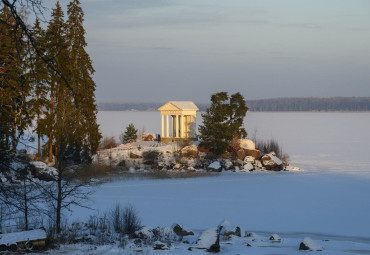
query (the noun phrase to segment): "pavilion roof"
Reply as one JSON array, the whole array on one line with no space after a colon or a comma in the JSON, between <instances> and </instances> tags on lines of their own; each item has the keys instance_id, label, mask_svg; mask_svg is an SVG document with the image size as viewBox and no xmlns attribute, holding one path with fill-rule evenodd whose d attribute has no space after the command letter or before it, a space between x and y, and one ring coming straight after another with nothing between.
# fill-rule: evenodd
<instances>
[{"instance_id":1,"label":"pavilion roof","mask_svg":"<svg viewBox=\"0 0 370 255\"><path fill-rule=\"evenodd\" d=\"M172 105L179 109L180 110L193 110L197 111L200 109L193 103L195 102L189 101L170 101L158 108L158 110L161 110L166 108L166 106L171 105Z\"/></svg>"}]
</instances>

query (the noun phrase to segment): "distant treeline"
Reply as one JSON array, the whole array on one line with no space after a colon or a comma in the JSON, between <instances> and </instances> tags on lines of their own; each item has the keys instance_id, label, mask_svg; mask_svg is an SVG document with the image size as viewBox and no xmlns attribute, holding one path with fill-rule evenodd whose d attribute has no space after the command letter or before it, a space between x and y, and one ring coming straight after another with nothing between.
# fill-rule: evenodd
<instances>
[{"instance_id":1,"label":"distant treeline","mask_svg":"<svg viewBox=\"0 0 370 255\"><path fill-rule=\"evenodd\" d=\"M253 100L247 101L247 105L251 111L370 111L370 97L334 97L332 98L283 98L271 99Z\"/></svg>"},{"instance_id":2,"label":"distant treeline","mask_svg":"<svg viewBox=\"0 0 370 255\"><path fill-rule=\"evenodd\" d=\"M370 97L334 97L330 98L281 98L271 99L247 100L247 106L249 107L249 111L354 111L352 112L361 111L370 111ZM160 103L98 103L98 107L100 111L155 111L166 102ZM201 111L205 111L209 105L205 103L195 103Z\"/></svg>"}]
</instances>

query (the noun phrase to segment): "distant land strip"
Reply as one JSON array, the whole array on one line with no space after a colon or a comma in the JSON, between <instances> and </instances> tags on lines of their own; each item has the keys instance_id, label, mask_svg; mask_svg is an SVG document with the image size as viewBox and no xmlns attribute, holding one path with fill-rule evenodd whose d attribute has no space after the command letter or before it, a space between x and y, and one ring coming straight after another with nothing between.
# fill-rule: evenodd
<instances>
[{"instance_id":1,"label":"distant land strip","mask_svg":"<svg viewBox=\"0 0 370 255\"><path fill-rule=\"evenodd\" d=\"M287 111L315 111L330 112L334 111L357 112L370 111L370 97L329 97L325 98L313 97L308 98L276 98L270 99L248 100L246 101L249 111L257 112L274 111L280 112ZM133 103L117 102L113 103L101 102L97 104L100 111L155 111L166 102L156 103ZM209 105L209 103L199 103L195 102L200 111L205 111Z\"/></svg>"}]
</instances>

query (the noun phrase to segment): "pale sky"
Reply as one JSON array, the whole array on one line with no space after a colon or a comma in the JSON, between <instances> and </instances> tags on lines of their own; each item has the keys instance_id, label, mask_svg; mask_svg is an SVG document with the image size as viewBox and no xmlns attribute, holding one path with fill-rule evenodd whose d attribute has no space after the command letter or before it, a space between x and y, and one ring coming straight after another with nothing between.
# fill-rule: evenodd
<instances>
[{"instance_id":1,"label":"pale sky","mask_svg":"<svg viewBox=\"0 0 370 255\"><path fill-rule=\"evenodd\" d=\"M94 77L97 84L97 102L160 102L172 100L190 100L198 102L208 102L211 94L219 91L240 92L248 99L285 97L330 96L370 96L370 0L188 0L81 0L85 15L85 27L87 31L88 51L93 61L96 73ZM64 0L60 2L65 5L68 1Z\"/></svg>"}]
</instances>

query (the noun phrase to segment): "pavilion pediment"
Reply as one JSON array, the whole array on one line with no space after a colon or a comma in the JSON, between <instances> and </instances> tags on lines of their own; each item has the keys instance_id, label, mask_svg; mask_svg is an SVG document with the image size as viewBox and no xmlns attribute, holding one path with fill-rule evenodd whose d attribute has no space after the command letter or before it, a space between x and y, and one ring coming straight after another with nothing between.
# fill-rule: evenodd
<instances>
[{"instance_id":1,"label":"pavilion pediment","mask_svg":"<svg viewBox=\"0 0 370 255\"><path fill-rule=\"evenodd\" d=\"M177 107L177 106L170 102L169 102L165 104L158 109L160 111L181 111L181 108Z\"/></svg>"}]
</instances>

